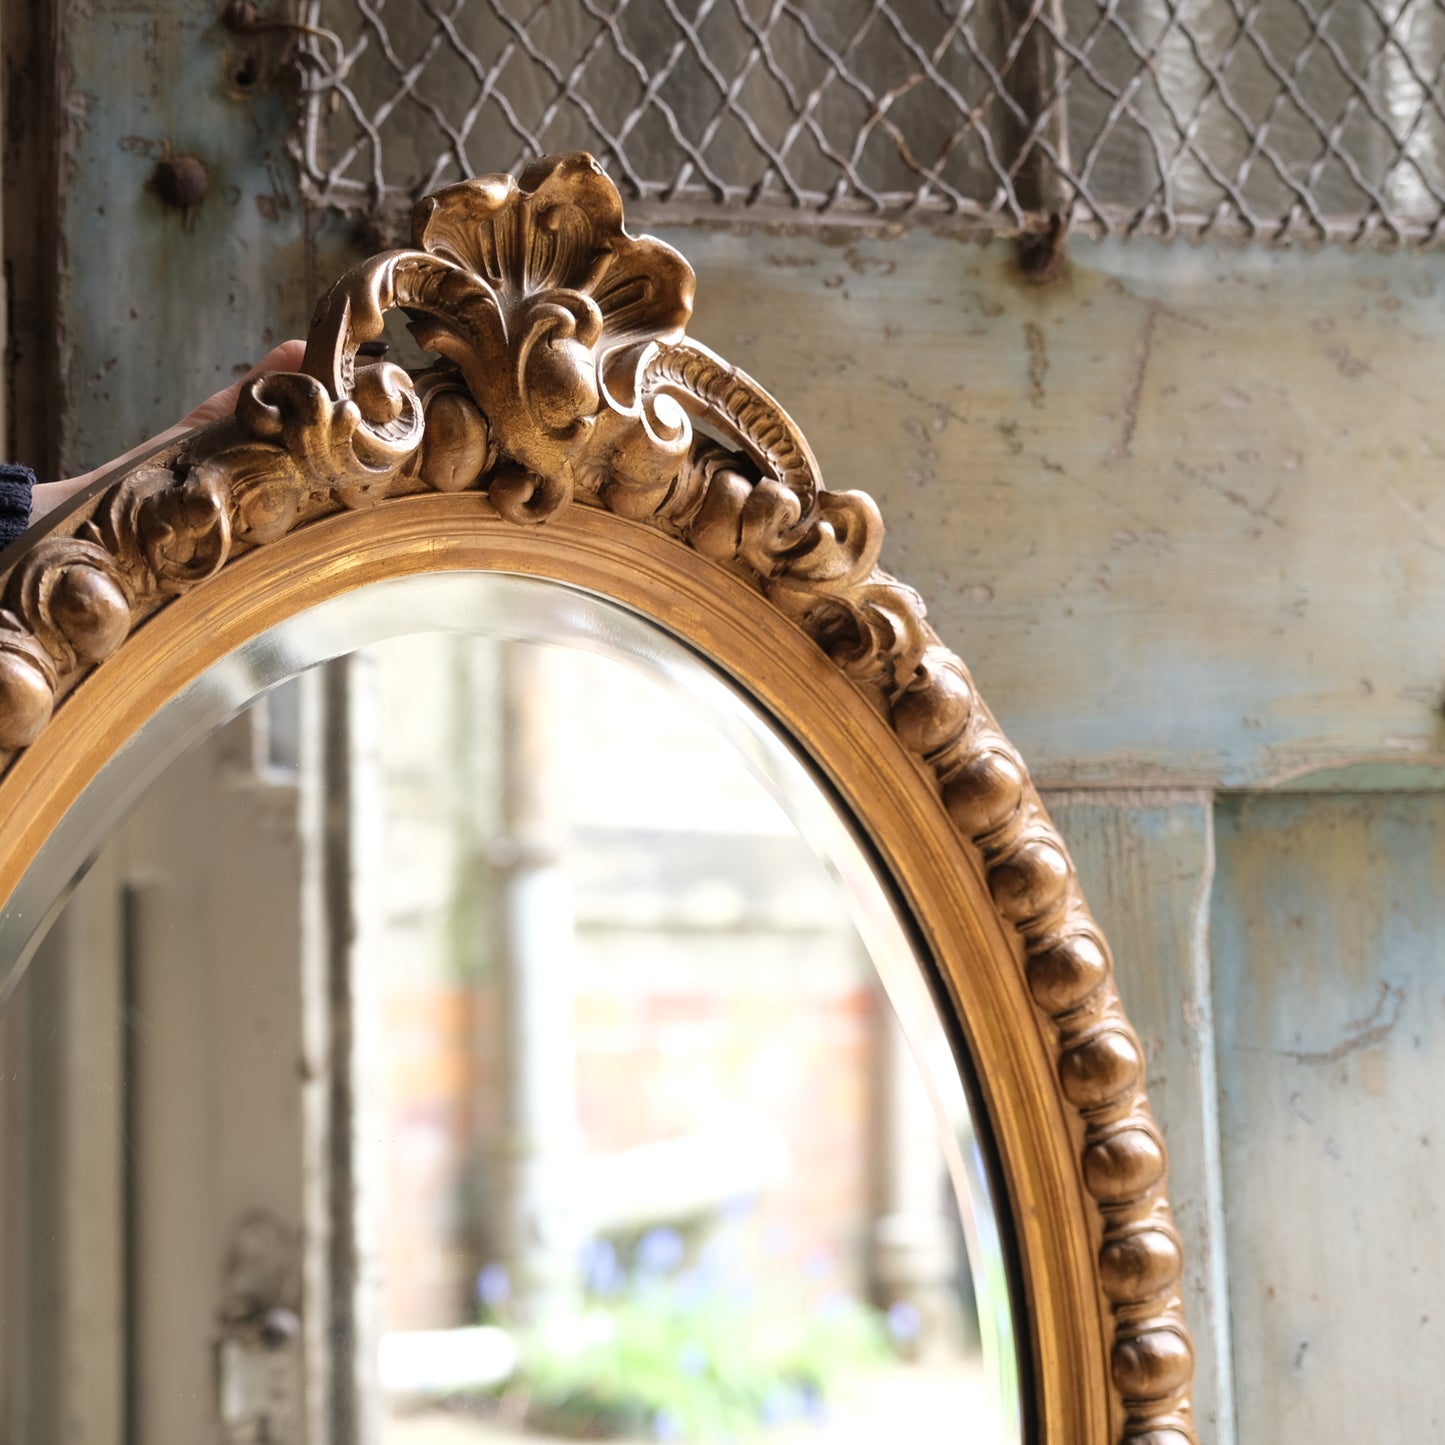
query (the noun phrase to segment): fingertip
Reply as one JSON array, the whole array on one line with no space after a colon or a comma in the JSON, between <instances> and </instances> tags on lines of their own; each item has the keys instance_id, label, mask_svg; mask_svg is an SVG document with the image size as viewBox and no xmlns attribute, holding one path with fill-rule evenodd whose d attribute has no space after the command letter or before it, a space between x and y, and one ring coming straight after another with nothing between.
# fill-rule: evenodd
<instances>
[{"instance_id":1,"label":"fingertip","mask_svg":"<svg viewBox=\"0 0 1445 1445\"><path fill-rule=\"evenodd\" d=\"M305 353L306 343L299 339L288 339L270 350L251 371L248 376L270 371L282 371L293 372L300 369Z\"/></svg>"}]
</instances>

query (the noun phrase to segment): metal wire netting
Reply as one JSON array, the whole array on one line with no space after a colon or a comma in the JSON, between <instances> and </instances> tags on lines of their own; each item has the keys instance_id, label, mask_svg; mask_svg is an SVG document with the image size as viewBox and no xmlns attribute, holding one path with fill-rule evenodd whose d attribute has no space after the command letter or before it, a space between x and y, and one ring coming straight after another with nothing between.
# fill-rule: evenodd
<instances>
[{"instance_id":1,"label":"metal wire netting","mask_svg":"<svg viewBox=\"0 0 1445 1445\"><path fill-rule=\"evenodd\" d=\"M760 0L300 0L311 32L302 49L303 115L297 145L305 186L315 202L381 216L462 175L519 168L541 153L591 149L630 198L651 214L829 221L871 217L1017 234L1068 228L1094 235L1217 235L1273 241L1431 244L1445 222L1445 0Z\"/></svg>"}]
</instances>

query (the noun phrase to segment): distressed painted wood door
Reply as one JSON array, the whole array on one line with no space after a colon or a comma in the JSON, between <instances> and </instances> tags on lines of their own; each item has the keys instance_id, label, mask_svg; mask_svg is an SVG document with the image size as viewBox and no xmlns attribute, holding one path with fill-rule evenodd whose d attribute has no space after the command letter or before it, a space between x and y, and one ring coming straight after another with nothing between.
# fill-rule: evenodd
<instances>
[{"instance_id":1,"label":"distressed painted wood door","mask_svg":"<svg viewBox=\"0 0 1445 1445\"><path fill-rule=\"evenodd\" d=\"M775 388L813 441L830 484L872 491L892 527L884 562L915 581L1049 793L1116 950L1127 1005L1150 1046L1150 1088L1175 1161L1172 1194L1187 1243L1204 1441L1433 1438L1439 1393L1418 1366L1439 1355L1439 1202L1445 1195L1434 1135L1441 951L1439 848L1445 596L1445 427L1439 407L1445 266L1440 257L1081 243L1052 285L1025 284L1004 245L981 248L942 235L721 228L668 232L700 271L696 333ZM53 468L90 466L162 427L306 320L313 296L354 252L355 224L308 209L294 182L272 49L228 33L212 0L57 0L55 11L14 0L5 11L10 115L6 223L12 318L12 448ZM181 213L146 186L167 148L200 156L209 177L205 200Z\"/></svg>"}]
</instances>

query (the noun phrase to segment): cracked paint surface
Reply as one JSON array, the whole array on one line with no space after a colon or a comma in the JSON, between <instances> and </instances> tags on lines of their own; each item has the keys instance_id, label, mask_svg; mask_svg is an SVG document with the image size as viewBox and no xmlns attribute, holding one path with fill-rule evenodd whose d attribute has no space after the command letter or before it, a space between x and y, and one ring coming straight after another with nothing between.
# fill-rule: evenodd
<instances>
[{"instance_id":1,"label":"cracked paint surface","mask_svg":"<svg viewBox=\"0 0 1445 1445\"><path fill-rule=\"evenodd\" d=\"M1445 734L1437 705L1445 667L1432 619L1445 614L1445 421L1438 403L1445 257L1289 253L1146 244L1072 245L1064 275L1047 287L1020 281L1009 246L974 247L928 234L829 242L698 230L670 233L700 272L695 332L780 394L812 440L829 485L872 492L890 526L883 564L920 588L942 635L961 652L1037 775L1053 786L1253 786L1357 764L1445 766Z\"/></svg>"}]
</instances>

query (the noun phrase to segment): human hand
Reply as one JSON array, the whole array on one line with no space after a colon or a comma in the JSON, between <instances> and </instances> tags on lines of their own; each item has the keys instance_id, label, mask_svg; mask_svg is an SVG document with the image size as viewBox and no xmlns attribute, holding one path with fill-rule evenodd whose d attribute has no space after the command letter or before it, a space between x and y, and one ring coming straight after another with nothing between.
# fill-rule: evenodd
<instances>
[{"instance_id":1,"label":"human hand","mask_svg":"<svg viewBox=\"0 0 1445 1445\"><path fill-rule=\"evenodd\" d=\"M269 371L295 372L300 369L305 350L305 342L293 339L282 343L271 351L241 379L205 400L173 426L102 466L76 477L36 485L32 493L31 524L36 521L90 485L104 474L190 431L228 416L234 412L241 387L256 375Z\"/></svg>"},{"instance_id":2,"label":"human hand","mask_svg":"<svg viewBox=\"0 0 1445 1445\"><path fill-rule=\"evenodd\" d=\"M234 413L242 386L257 375L270 371L295 372L299 370L304 357L306 342L293 338L282 343L271 351L241 379L202 402L163 436L177 435L221 419Z\"/></svg>"}]
</instances>

